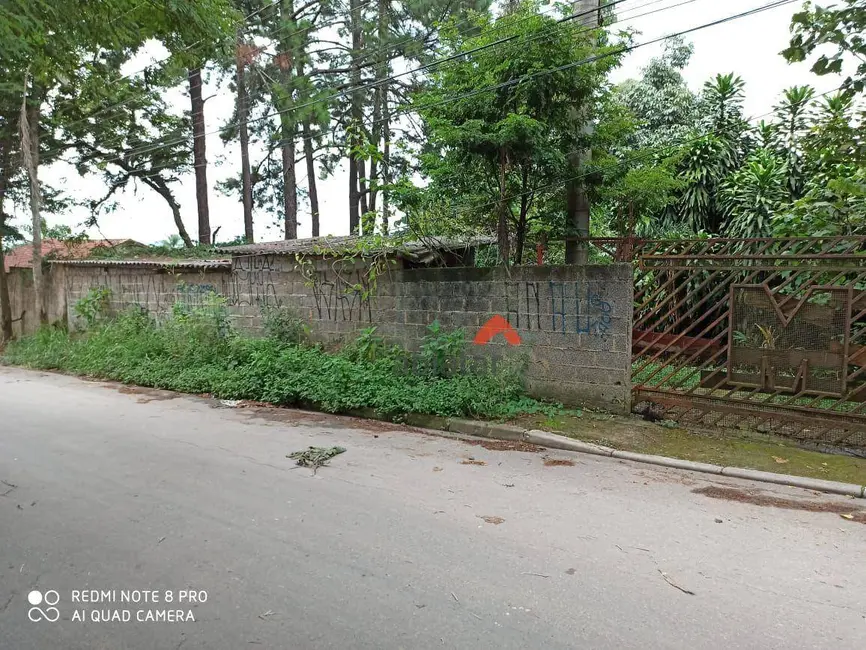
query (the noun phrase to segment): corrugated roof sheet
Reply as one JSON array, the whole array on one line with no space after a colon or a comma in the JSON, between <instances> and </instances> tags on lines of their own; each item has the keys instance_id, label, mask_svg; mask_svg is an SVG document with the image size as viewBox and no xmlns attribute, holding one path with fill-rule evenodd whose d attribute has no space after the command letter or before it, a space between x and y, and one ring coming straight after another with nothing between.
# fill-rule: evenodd
<instances>
[{"instance_id":1,"label":"corrugated roof sheet","mask_svg":"<svg viewBox=\"0 0 866 650\"><path fill-rule=\"evenodd\" d=\"M49 260L53 264L94 267L107 266L177 268L214 269L231 269L231 259L215 259L211 260L193 259L143 259L121 260L99 259L87 259L83 260Z\"/></svg>"},{"instance_id":2,"label":"corrugated roof sheet","mask_svg":"<svg viewBox=\"0 0 866 650\"><path fill-rule=\"evenodd\" d=\"M124 244L137 243L130 239L114 239L92 240L81 242L71 243L56 239L43 239L42 244L42 254L44 258L59 259L86 259L94 249L101 247L112 247ZM5 267L7 271L12 268L32 268L32 244L28 243L13 248L5 254Z\"/></svg>"},{"instance_id":3,"label":"corrugated roof sheet","mask_svg":"<svg viewBox=\"0 0 866 650\"><path fill-rule=\"evenodd\" d=\"M283 240L227 247L216 247L217 251L235 256L242 255L269 254L327 254L330 250L337 254L348 248L353 248L360 242L364 241L364 237L354 236L330 236L324 237L290 240ZM423 240L395 243L395 248L408 253L417 253L436 250L457 250L495 243L495 237L476 237L465 239L438 237L431 237ZM368 249L371 254L382 251L386 248L381 246L377 249L372 243Z\"/></svg>"}]
</instances>

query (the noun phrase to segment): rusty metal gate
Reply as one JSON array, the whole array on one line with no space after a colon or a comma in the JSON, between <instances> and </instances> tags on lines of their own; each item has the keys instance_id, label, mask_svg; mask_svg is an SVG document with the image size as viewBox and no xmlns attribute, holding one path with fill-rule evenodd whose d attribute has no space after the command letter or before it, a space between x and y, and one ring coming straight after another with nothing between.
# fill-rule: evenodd
<instances>
[{"instance_id":1,"label":"rusty metal gate","mask_svg":"<svg viewBox=\"0 0 866 650\"><path fill-rule=\"evenodd\" d=\"M665 419L718 426L751 428L802 439L850 447L866 448L866 238L755 239L714 239L670 241L620 240L593 240L596 250L623 261L632 259L635 266L635 292L632 377L634 403L646 402Z\"/></svg>"}]
</instances>

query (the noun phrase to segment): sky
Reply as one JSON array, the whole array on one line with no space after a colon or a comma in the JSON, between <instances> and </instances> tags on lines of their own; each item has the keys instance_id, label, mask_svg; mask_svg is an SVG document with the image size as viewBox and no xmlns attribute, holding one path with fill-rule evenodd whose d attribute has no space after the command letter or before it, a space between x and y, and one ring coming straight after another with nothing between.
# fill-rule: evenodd
<instances>
[{"instance_id":1,"label":"sky","mask_svg":"<svg viewBox=\"0 0 866 650\"><path fill-rule=\"evenodd\" d=\"M706 80L719 73L735 72L746 81L745 112L747 116L763 116L770 111L784 89L793 85L811 84L820 93L837 88L842 80L837 76L817 77L810 72L808 64L788 64L779 53L788 45L790 18L803 4L798 1L748 17L698 31L686 37L694 43L695 52L684 75L691 88L697 92ZM768 0L626 0L618 9L619 27L640 30L634 42L641 43L704 24L766 4ZM143 243L156 243L177 232L170 210L164 200L147 187L139 185L137 191L128 188L120 197L118 210L99 219L99 229L92 228L86 232L92 238L130 238ZM243 234L242 206L236 198L223 196L215 190L216 183L235 174L239 164L239 147L224 147L217 134L207 136L210 219L212 231L219 227L218 241L224 242ZM321 215L321 234L343 235L348 233L347 176L344 170L339 170L333 177L318 183ZM99 198L106 190L99 178L80 178L72 167L59 163L41 170L43 180L81 199ZM215 131L231 118L234 99L227 86L216 86L211 79L204 89L207 132ZM198 227L194 178L191 172L175 190L187 229L194 239ZM641 67L662 51L663 43L634 49L613 76L615 83L639 75ZM282 239L282 230L272 215L257 211L254 216L256 242ZM89 215L89 209L79 208L62 215L45 215L49 225L65 224L80 233L82 223ZM308 206L302 203L299 215L299 237L310 237L311 229ZM130 72L141 69L161 52L152 49L131 63ZM180 111L188 108L189 98L179 90L169 95ZM307 184L302 163L298 169L300 187ZM23 223L29 215L16 214L16 223Z\"/></svg>"}]
</instances>

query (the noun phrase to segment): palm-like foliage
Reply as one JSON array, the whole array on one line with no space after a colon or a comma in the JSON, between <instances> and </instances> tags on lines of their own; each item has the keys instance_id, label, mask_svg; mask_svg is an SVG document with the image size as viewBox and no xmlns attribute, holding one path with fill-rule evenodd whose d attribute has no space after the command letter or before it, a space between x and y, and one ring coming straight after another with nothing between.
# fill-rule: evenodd
<instances>
[{"instance_id":1,"label":"palm-like foliage","mask_svg":"<svg viewBox=\"0 0 866 650\"><path fill-rule=\"evenodd\" d=\"M787 187L792 199L800 198L805 191L806 177L804 162L803 140L809 128L809 115L810 105L814 96L814 89L809 86L794 86L784 91L783 99L775 108L777 120L775 150L785 159L787 172Z\"/></svg>"},{"instance_id":2,"label":"palm-like foliage","mask_svg":"<svg viewBox=\"0 0 866 650\"><path fill-rule=\"evenodd\" d=\"M787 179L788 173L785 161L767 150L759 150L748 159L742 168L733 173L722 186L721 200L730 216L726 229L726 235L733 237L753 238L769 236L771 232L771 223L779 208L784 205L788 197Z\"/></svg>"},{"instance_id":3,"label":"palm-like foliage","mask_svg":"<svg viewBox=\"0 0 866 650\"><path fill-rule=\"evenodd\" d=\"M679 205L679 221L685 223L695 232L720 233L726 220L729 206L721 199L720 193L722 186L739 166L747 154L749 143L744 137L748 125L742 116L742 106L745 84L741 78L732 74L717 76L705 84L702 99L705 116L701 129L703 134L684 147L680 168L680 175L685 185Z\"/></svg>"}]
</instances>

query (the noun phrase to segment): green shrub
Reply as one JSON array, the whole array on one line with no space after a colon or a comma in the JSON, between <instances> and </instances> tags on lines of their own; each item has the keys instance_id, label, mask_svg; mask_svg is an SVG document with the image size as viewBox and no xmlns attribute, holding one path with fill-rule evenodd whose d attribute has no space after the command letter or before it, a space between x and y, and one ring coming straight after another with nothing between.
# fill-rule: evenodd
<instances>
[{"instance_id":1,"label":"green shrub","mask_svg":"<svg viewBox=\"0 0 866 650\"><path fill-rule=\"evenodd\" d=\"M372 362L384 360L400 361L408 357L408 353L398 345L388 345L382 337L376 334L377 327L369 327L361 330L355 339L344 345L340 351L342 356L353 362Z\"/></svg>"},{"instance_id":2,"label":"green shrub","mask_svg":"<svg viewBox=\"0 0 866 650\"><path fill-rule=\"evenodd\" d=\"M108 287L102 286L97 287L91 287L86 295L77 301L73 307L73 310L78 317L85 321L88 328L92 328L100 320L108 316L110 307L111 291Z\"/></svg>"},{"instance_id":3,"label":"green shrub","mask_svg":"<svg viewBox=\"0 0 866 650\"><path fill-rule=\"evenodd\" d=\"M294 311L287 307L265 305L261 309L263 329L268 337L279 342L296 345L301 345L309 342L311 330L307 323L297 315Z\"/></svg>"},{"instance_id":4,"label":"green shrub","mask_svg":"<svg viewBox=\"0 0 866 650\"><path fill-rule=\"evenodd\" d=\"M437 320L430 324L420 346L418 357L419 362L418 369L424 374L440 378L450 376L460 371L466 362L465 352L466 348L465 332L460 328L451 332L445 332Z\"/></svg>"},{"instance_id":5,"label":"green shrub","mask_svg":"<svg viewBox=\"0 0 866 650\"><path fill-rule=\"evenodd\" d=\"M338 354L330 354L320 347L301 346L272 337L256 339L242 337L230 330L222 301L210 299L201 307L177 306L165 321L160 323L141 310L130 310L79 335L50 327L8 345L3 361L35 368L53 369L160 388L197 393L210 393L219 398L260 400L281 405L314 406L330 412L342 412L365 407L396 419L410 412L450 416L503 417L550 408L522 395L517 368L474 366L471 372L430 374L402 372L396 360L408 356L401 348L386 345L371 327ZM452 368L465 344L461 333L444 333L437 324L430 330L419 355L426 367Z\"/></svg>"}]
</instances>

